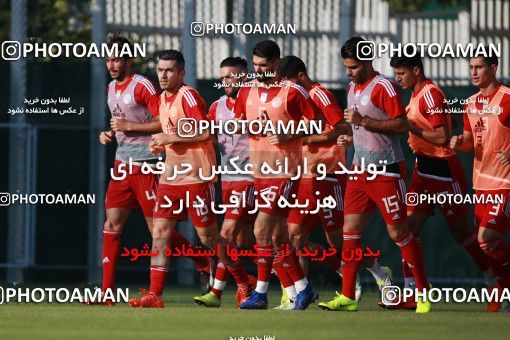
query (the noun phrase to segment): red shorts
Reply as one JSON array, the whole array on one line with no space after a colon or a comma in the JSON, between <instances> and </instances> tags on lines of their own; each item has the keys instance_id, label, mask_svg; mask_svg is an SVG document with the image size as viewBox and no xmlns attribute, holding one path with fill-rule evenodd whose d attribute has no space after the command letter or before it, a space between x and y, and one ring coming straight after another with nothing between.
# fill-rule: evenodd
<instances>
[{"instance_id":1,"label":"red shorts","mask_svg":"<svg viewBox=\"0 0 510 340\"><path fill-rule=\"evenodd\" d=\"M152 217L155 204L155 195L158 184L158 176L153 174L142 174L140 170L142 167L133 165L133 170L130 174L126 174L124 179L116 180L112 177L109 182L108 188L106 194L105 209L117 208L133 210L140 206L145 217ZM113 166L114 177L120 177L121 175L118 170L118 166L122 163L116 159ZM127 172L127 164L126 169Z\"/></svg>"},{"instance_id":2,"label":"red shorts","mask_svg":"<svg viewBox=\"0 0 510 340\"><path fill-rule=\"evenodd\" d=\"M289 178L255 178L254 182L255 196L259 208L257 212L262 212L276 216L287 217L290 209L286 207L281 208L278 204L279 198L283 196L286 199L292 204L294 201L293 195L297 196L296 194L299 183L299 180L294 181ZM263 197L267 197L265 201Z\"/></svg>"},{"instance_id":3,"label":"red shorts","mask_svg":"<svg viewBox=\"0 0 510 340\"><path fill-rule=\"evenodd\" d=\"M298 190L298 202L302 203L309 199L308 209L291 208L287 222L290 224L296 224L312 228L320 227L321 223L325 232L329 231L342 230L343 224L343 195L345 188L345 184L341 185L337 179L326 178L320 181L315 178L301 178ZM328 196L332 196L336 203L336 208L323 208L314 214L308 213L316 209L318 200L322 200Z\"/></svg>"},{"instance_id":4,"label":"red shorts","mask_svg":"<svg viewBox=\"0 0 510 340\"><path fill-rule=\"evenodd\" d=\"M154 209L154 218L162 218L177 219L182 221L186 221L189 215L195 227L206 227L216 222L216 217L211 208L214 201L215 193L213 181L201 183L182 185L172 185L160 183L156 195L156 205ZM193 207L193 205L198 205L197 196L204 202L203 207Z\"/></svg>"},{"instance_id":5,"label":"red shorts","mask_svg":"<svg viewBox=\"0 0 510 340\"><path fill-rule=\"evenodd\" d=\"M435 176L427 174L421 174L418 169L418 165L416 163L407 195L422 194L432 195L437 194L455 194L466 195L467 190L466 181L463 168L459 159L455 156L443 160L447 161L451 177L449 178ZM469 207L465 204L437 204L439 209L446 220L454 220L459 217L467 214ZM411 202L407 202L407 212L418 212L433 216L436 204L432 203L416 201L417 205L411 205Z\"/></svg>"},{"instance_id":6,"label":"red shorts","mask_svg":"<svg viewBox=\"0 0 510 340\"><path fill-rule=\"evenodd\" d=\"M354 180L349 179L347 182L345 196L344 200L345 204L344 215L370 213L375 212L375 207L377 206L383 218L387 224L394 225L402 223L406 221L407 215L404 200L406 189L405 181L400 176L396 177L388 176L384 175L378 176L373 180L367 180L366 172Z\"/></svg>"},{"instance_id":7,"label":"red shorts","mask_svg":"<svg viewBox=\"0 0 510 340\"><path fill-rule=\"evenodd\" d=\"M504 234L510 229L510 190L479 191L477 190L475 194L479 196L484 195L491 194L493 198L497 195L503 195L503 203L489 203L483 204L479 203L475 203L474 208L475 221L477 228L482 227L498 231Z\"/></svg>"},{"instance_id":8,"label":"red shorts","mask_svg":"<svg viewBox=\"0 0 510 340\"><path fill-rule=\"evenodd\" d=\"M235 207L228 207L225 213L225 219L246 221L252 223L255 221L256 213L249 213L254 207L254 183L251 181L233 181L229 182L222 182L222 200L224 204L230 204L230 198L233 196L237 196L240 200L240 204ZM244 207L242 203L244 201L246 203Z\"/></svg>"}]
</instances>

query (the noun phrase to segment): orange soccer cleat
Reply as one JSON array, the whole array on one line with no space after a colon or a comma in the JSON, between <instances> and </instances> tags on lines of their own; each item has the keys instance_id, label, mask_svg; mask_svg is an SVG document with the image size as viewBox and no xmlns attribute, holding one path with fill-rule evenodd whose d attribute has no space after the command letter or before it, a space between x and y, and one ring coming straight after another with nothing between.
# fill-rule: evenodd
<instances>
[{"instance_id":1,"label":"orange soccer cleat","mask_svg":"<svg viewBox=\"0 0 510 340\"><path fill-rule=\"evenodd\" d=\"M501 310L502 306L501 301L500 303L499 298L501 295L501 287L499 284L489 285L487 288L489 297L491 295L493 290L497 289L499 294L496 294L497 298L498 301L488 301L487 304L487 312L498 312Z\"/></svg>"},{"instance_id":2,"label":"orange soccer cleat","mask_svg":"<svg viewBox=\"0 0 510 340\"><path fill-rule=\"evenodd\" d=\"M250 274L248 274L248 283L244 284L239 284L238 287L236 295L237 306L239 309L239 305L247 299L248 299L251 293L254 289L257 281L256 277Z\"/></svg>"},{"instance_id":3,"label":"orange soccer cleat","mask_svg":"<svg viewBox=\"0 0 510 340\"><path fill-rule=\"evenodd\" d=\"M145 289L140 289L139 294L140 292L141 298L134 298L129 300L129 303L131 307L138 308L140 307L145 308L164 308L164 302L162 298L163 297L158 296L154 293Z\"/></svg>"}]
</instances>

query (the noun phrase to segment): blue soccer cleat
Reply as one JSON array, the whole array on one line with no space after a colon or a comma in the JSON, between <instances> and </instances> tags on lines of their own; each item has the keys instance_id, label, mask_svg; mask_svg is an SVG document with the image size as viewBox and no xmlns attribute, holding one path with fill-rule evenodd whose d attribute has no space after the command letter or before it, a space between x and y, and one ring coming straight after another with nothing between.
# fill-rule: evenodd
<instances>
[{"instance_id":1,"label":"blue soccer cleat","mask_svg":"<svg viewBox=\"0 0 510 340\"><path fill-rule=\"evenodd\" d=\"M243 302L239 305L240 309L266 309L268 308L268 304L267 293L259 293L255 291L253 291L249 298L247 300Z\"/></svg>"},{"instance_id":2,"label":"blue soccer cleat","mask_svg":"<svg viewBox=\"0 0 510 340\"><path fill-rule=\"evenodd\" d=\"M308 284L305 289L298 293L295 304L293 310L305 310L314 301L318 298L318 295L312 287L311 284Z\"/></svg>"}]
</instances>

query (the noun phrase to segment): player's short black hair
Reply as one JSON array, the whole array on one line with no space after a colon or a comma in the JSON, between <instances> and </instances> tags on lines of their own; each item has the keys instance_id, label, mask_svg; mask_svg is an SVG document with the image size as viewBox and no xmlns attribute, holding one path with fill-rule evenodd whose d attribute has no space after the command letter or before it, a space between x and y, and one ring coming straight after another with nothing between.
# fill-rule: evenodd
<instances>
[{"instance_id":1,"label":"player's short black hair","mask_svg":"<svg viewBox=\"0 0 510 340\"><path fill-rule=\"evenodd\" d=\"M172 60L176 61L177 67L179 71L180 71L184 70L185 66L185 60L183 54L179 51L172 49L167 49L169 50L164 50L158 53L158 60L163 60L167 61L168 60Z\"/></svg>"},{"instance_id":2,"label":"player's short black hair","mask_svg":"<svg viewBox=\"0 0 510 340\"><path fill-rule=\"evenodd\" d=\"M107 46L108 46L110 50L114 45L118 45L118 48L117 46L119 52L127 48L123 46L127 44L130 54L124 53L122 57L125 60L131 59L130 55L133 55L134 49L133 44L126 38L122 36L117 33L116 33L107 38Z\"/></svg>"},{"instance_id":3,"label":"player's short black hair","mask_svg":"<svg viewBox=\"0 0 510 340\"><path fill-rule=\"evenodd\" d=\"M220 66L220 68L225 67L239 67L243 72L247 72L248 67L246 59L239 57L234 57L230 56L221 61Z\"/></svg>"},{"instance_id":4,"label":"player's short black hair","mask_svg":"<svg viewBox=\"0 0 510 340\"><path fill-rule=\"evenodd\" d=\"M299 72L308 72L305 63L298 57L293 55L289 55L281 59L279 69L279 75L283 78L296 78Z\"/></svg>"},{"instance_id":5,"label":"player's short black hair","mask_svg":"<svg viewBox=\"0 0 510 340\"><path fill-rule=\"evenodd\" d=\"M415 67L419 67L423 74L423 63L421 58L419 54L417 53L413 56L393 56L390 61L390 66L393 67L403 67L411 69L411 68Z\"/></svg>"},{"instance_id":6,"label":"player's short black hair","mask_svg":"<svg viewBox=\"0 0 510 340\"><path fill-rule=\"evenodd\" d=\"M257 43L254 48L252 54L259 57L265 58L269 60L273 61L280 58L280 49L278 45L275 41L269 40L265 40Z\"/></svg>"},{"instance_id":7,"label":"player's short black hair","mask_svg":"<svg viewBox=\"0 0 510 340\"><path fill-rule=\"evenodd\" d=\"M359 61L357 50L358 48L357 46L359 42L365 41L369 42L361 37L357 36L349 39L345 42L341 48L341 57L344 59L353 59Z\"/></svg>"},{"instance_id":8,"label":"player's short black hair","mask_svg":"<svg viewBox=\"0 0 510 340\"><path fill-rule=\"evenodd\" d=\"M489 67L493 65L498 65L499 63L498 57L493 53L491 53L492 49L488 46L490 45L486 45L482 47L484 51L484 54L477 55L476 57L479 57L483 59L484 61ZM483 55L486 54L487 56Z\"/></svg>"}]
</instances>

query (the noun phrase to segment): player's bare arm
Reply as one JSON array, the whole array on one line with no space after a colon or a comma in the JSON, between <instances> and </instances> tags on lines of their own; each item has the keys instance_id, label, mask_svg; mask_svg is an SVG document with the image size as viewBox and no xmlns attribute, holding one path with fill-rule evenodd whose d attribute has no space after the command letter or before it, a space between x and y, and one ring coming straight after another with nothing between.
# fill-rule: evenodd
<instances>
[{"instance_id":1,"label":"player's bare arm","mask_svg":"<svg viewBox=\"0 0 510 340\"><path fill-rule=\"evenodd\" d=\"M113 117L110 121L110 126L113 131L130 132L153 133L157 133L162 131L161 124L159 121L148 122L142 123L134 122L130 122L122 118Z\"/></svg>"},{"instance_id":2,"label":"player's bare arm","mask_svg":"<svg viewBox=\"0 0 510 340\"><path fill-rule=\"evenodd\" d=\"M115 135L115 131L109 130L107 131L101 131L99 135L99 140L101 144L105 145L111 143L113 138Z\"/></svg>"},{"instance_id":3,"label":"player's bare arm","mask_svg":"<svg viewBox=\"0 0 510 340\"><path fill-rule=\"evenodd\" d=\"M407 122L407 128L409 132L414 134L432 143L439 145L446 145L449 141L451 137L446 126L440 126L431 130L426 130L422 129L415 125L412 121L408 119Z\"/></svg>"},{"instance_id":4,"label":"player's bare arm","mask_svg":"<svg viewBox=\"0 0 510 340\"><path fill-rule=\"evenodd\" d=\"M392 120L379 120L363 116L356 110L352 108L344 109L344 117L347 122L357 126L361 126L370 131L385 134L401 134L405 132L407 128L406 120L402 117L398 117Z\"/></svg>"},{"instance_id":5,"label":"player's bare arm","mask_svg":"<svg viewBox=\"0 0 510 340\"><path fill-rule=\"evenodd\" d=\"M501 164L506 166L510 165L510 151L497 151L495 157Z\"/></svg>"},{"instance_id":6,"label":"player's bare arm","mask_svg":"<svg viewBox=\"0 0 510 340\"><path fill-rule=\"evenodd\" d=\"M453 136L450 140L450 148L466 153L471 151L473 148L473 136L471 132L467 131L463 131L463 135L459 135Z\"/></svg>"},{"instance_id":7,"label":"player's bare arm","mask_svg":"<svg viewBox=\"0 0 510 340\"><path fill-rule=\"evenodd\" d=\"M320 143L328 142L337 141L340 135L350 134L350 128L348 124L344 121L335 125L334 128L326 133L323 133L319 135L317 134L312 135L303 137L303 144Z\"/></svg>"},{"instance_id":8,"label":"player's bare arm","mask_svg":"<svg viewBox=\"0 0 510 340\"><path fill-rule=\"evenodd\" d=\"M192 143L205 141L211 138L209 131L205 131L205 132L201 134L197 134L196 136L188 138L186 137L181 137L176 134L168 134L162 133L152 134L151 138L155 146L164 146L169 144L186 143Z\"/></svg>"}]
</instances>

